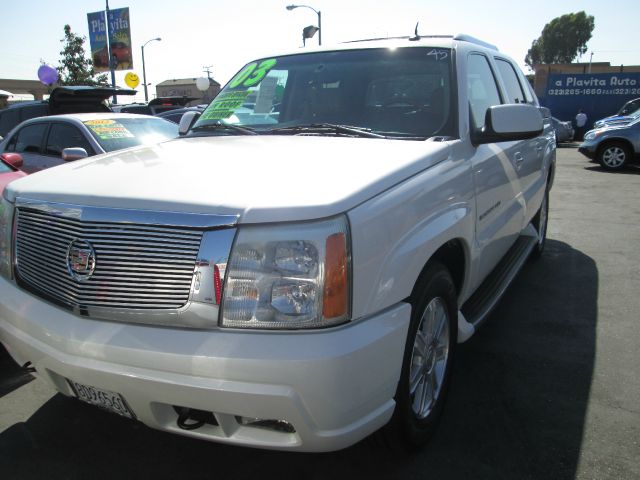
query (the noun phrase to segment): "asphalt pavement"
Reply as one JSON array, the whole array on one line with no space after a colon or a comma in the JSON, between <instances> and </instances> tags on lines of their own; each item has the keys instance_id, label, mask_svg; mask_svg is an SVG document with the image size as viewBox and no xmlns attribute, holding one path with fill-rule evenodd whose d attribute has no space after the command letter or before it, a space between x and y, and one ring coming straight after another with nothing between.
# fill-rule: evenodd
<instances>
[{"instance_id":1,"label":"asphalt pavement","mask_svg":"<svg viewBox=\"0 0 640 480\"><path fill-rule=\"evenodd\" d=\"M575 148L558 148L556 181L551 196L548 247L540 260L527 264L490 318L470 341L458 347L449 397L439 429L429 445L417 454L402 454L387 450L368 439L346 450L325 454L301 454L230 447L160 432L57 394L42 381L20 371L0 346L0 477L4 479L169 478L206 478L229 479L262 478L338 479L347 478L450 479L640 479L640 246L640 168L609 174L579 154Z\"/></svg>"}]
</instances>

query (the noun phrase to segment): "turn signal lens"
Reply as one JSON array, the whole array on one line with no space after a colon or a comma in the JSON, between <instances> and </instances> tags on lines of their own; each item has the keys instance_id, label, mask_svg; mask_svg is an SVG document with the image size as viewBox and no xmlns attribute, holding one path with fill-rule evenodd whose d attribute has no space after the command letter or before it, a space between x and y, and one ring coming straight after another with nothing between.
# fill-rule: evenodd
<instances>
[{"instance_id":1,"label":"turn signal lens","mask_svg":"<svg viewBox=\"0 0 640 480\"><path fill-rule=\"evenodd\" d=\"M346 238L344 233L340 232L327 237L326 246L325 271L325 279L323 301L323 316L328 319L339 317L346 315L348 308L348 271L347 266L348 262L347 253Z\"/></svg>"}]
</instances>

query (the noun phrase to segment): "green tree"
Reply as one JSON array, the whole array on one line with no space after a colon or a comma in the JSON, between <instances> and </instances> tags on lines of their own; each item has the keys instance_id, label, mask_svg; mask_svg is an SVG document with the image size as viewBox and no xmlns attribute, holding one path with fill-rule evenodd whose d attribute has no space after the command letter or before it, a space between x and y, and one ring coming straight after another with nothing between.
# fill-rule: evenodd
<instances>
[{"instance_id":1,"label":"green tree","mask_svg":"<svg viewBox=\"0 0 640 480\"><path fill-rule=\"evenodd\" d=\"M536 64L570 63L579 55L586 53L587 49L586 44L591 38L595 24L593 16L588 15L583 11L567 14L555 18L545 26L540 37L534 40L525 58L525 63L531 68Z\"/></svg>"},{"instance_id":2,"label":"green tree","mask_svg":"<svg viewBox=\"0 0 640 480\"><path fill-rule=\"evenodd\" d=\"M64 29L65 37L60 40L64 45L63 49L60 53L61 57L58 68L59 78L58 84L63 85L108 85L108 80L106 74L97 75L94 69L92 60L86 58L84 46L87 37L77 35L72 32L70 25L65 25Z\"/></svg>"}]
</instances>

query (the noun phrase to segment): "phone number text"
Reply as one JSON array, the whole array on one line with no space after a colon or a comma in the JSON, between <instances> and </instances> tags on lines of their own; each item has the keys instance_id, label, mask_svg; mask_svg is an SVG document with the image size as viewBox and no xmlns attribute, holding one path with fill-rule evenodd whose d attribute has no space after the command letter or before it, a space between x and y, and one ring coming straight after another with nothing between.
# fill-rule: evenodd
<instances>
[{"instance_id":1,"label":"phone number text","mask_svg":"<svg viewBox=\"0 0 640 480\"><path fill-rule=\"evenodd\" d=\"M570 95L635 95L640 94L640 88L575 88L570 89L551 89L547 91L548 95L555 95L559 96Z\"/></svg>"}]
</instances>

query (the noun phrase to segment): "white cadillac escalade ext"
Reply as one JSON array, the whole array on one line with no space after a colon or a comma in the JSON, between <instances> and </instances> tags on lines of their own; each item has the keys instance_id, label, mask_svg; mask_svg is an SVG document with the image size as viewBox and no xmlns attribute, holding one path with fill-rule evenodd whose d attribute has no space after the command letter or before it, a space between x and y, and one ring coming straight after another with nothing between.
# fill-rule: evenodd
<instances>
[{"instance_id":1,"label":"white cadillac escalade ext","mask_svg":"<svg viewBox=\"0 0 640 480\"><path fill-rule=\"evenodd\" d=\"M30 368L61 392L160 429L228 444L299 451L326 451L344 448L378 430L411 447L422 445L432 434L443 406L456 344L469 338L491 310L528 257L542 253L555 160L555 138L549 120L517 65L494 47L464 34L453 37L418 37L368 41L259 59L244 66L201 115L190 113L181 121L182 138L151 147L130 149L74 162L15 181L4 192L0 213L0 339L17 362ZM113 121L95 127L98 134L110 138L127 135L127 129Z\"/></svg>"}]
</instances>

